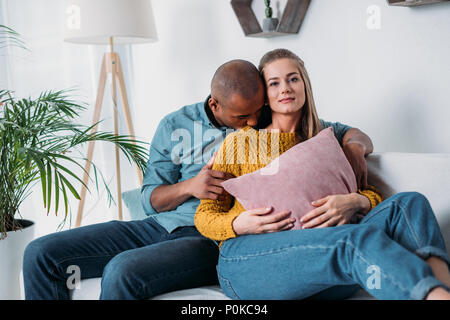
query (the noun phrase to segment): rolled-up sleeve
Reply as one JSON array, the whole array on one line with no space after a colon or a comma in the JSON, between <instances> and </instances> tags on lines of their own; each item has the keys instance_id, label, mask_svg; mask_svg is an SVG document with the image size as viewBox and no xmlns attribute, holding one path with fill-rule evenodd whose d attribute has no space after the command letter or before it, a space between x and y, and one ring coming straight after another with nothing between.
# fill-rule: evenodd
<instances>
[{"instance_id":1,"label":"rolled-up sleeve","mask_svg":"<svg viewBox=\"0 0 450 320\"><path fill-rule=\"evenodd\" d=\"M172 149L172 144L171 137L172 131L171 127L167 121L163 119L158 126L151 143L149 153L149 158L147 164L142 187L141 190L141 200L143 208L146 214L149 215L158 213L151 204L150 199L152 193L155 188L161 185L169 185L177 183L180 175L180 165L173 162L171 157Z\"/></svg>"},{"instance_id":2,"label":"rolled-up sleeve","mask_svg":"<svg viewBox=\"0 0 450 320\"><path fill-rule=\"evenodd\" d=\"M341 146L342 147L343 138L345 134L348 130L352 128L350 126L343 124L339 122L328 122L321 119L320 120L321 124L323 128L324 129L329 127L333 127L333 130L336 138Z\"/></svg>"}]
</instances>

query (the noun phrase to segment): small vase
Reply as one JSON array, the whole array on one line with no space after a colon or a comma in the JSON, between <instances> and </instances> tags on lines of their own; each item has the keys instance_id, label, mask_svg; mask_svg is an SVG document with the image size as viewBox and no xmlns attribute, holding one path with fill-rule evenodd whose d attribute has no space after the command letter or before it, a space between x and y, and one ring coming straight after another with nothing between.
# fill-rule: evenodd
<instances>
[{"instance_id":1,"label":"small vase","mask_svg":"<svg viewBox=\"0 0 450 320\"><path fill-rule=\"evenodd\" d=\"M276 30L278 23L278 19L276 18L264 18L263 23L263 32L271 32Z\"/></svg>"}]
</instances>

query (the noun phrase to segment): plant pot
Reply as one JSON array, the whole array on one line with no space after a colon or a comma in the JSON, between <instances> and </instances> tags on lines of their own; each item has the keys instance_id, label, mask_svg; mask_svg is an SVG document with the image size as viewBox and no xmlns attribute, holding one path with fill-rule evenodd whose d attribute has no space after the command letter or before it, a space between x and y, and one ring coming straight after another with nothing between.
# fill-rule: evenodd
<instances>
[{"instance_id":1,"label":"plant pot","mask_svg":"<svg viewBox=\"0 0 450 320\"><path fill-rule=\"evenodd\" d=\"M263 23L263 32L271 32L276 30L278 23L278 19L276 18L264 18Z\"/></svg>"},{"instance_id":2,"label":"plant pot","mask_svg":"<svg viewBox=\"0 0 450 320\"><path fill-rule=\"evenodd\" d=\"M0 241L0 300L17 300L22 299L21 294L21 278L22 264L24 251L29 242L33 240L34 236L35 226L34 222L28 220L20 219L18 220L23 227L21 230L7 232L7 237Z\"/></svg>"}]
</instances>

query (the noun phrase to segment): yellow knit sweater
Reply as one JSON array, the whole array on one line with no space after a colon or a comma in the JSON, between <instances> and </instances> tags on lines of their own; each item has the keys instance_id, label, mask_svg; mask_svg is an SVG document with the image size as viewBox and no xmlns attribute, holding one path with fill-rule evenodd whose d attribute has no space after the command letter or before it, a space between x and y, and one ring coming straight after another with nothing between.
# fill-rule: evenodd
<instances>
[{"instance_id":1,"label":"yellow knit sweater","mask_svg":"<svg viewBox=\"0 0 450 320\"><path fill-rule=\"evenodd\" d=\"M269 162L301 141L295 133L282 133L258 131L250 127L246 127L227 136L218 152L214 163L212 169L230 173L237 177L260 169L266 166ZM241 213L247 210L235 199L230 194L226 193L224 200L215 200L207 199L201 200L195 215L195 224L200 233L206 237L215 240L223 241L237 236L234 231L232 225L233 220ZM367 197L370 201L371 205L371 209L383 200L382 195L373 187L369 186L367 190L358 190L359 193ZM271 152L272 139L278 139L278 154ZM260 143L267 146L267 152L260 152L265 149L259 147Z\"/></svg>"}]
</instances>

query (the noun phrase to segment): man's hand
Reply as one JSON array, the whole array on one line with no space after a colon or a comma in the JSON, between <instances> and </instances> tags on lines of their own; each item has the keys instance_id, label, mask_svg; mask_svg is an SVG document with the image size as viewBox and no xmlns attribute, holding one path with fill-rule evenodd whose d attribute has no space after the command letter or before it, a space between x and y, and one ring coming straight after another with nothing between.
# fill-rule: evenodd
<instances>
[{"instance_id":1,"label":"man's hand","mask_svg":"<svg viewBox=\"0 0 450 320\"><path fill-rule=\"evenodd\" d=\"M367 212L370 208L370 202L368 198L357 193L350 193L352 194L338 195L332 195L312 202L312 205L317 208L304 215L300 220L303 224L302 228L306 229L309 228L321 228L342 225L348 223L355 213L360 211Z\"/></svg>"},{"instance_id":2,"label":"man's hand","mask_svg":"<svg viewBox=\"0 0 450 320\"><path fill-rule=\"evenodd\" d=\"M365 156L365 147L359 143L353 142L354 143L349 143L344 146L343 151L353 170L355 175L358 188L359 189L363 190L367 188L367 177L368 175L367 170L367 166Z\"/></svg>"},{"instance_id":3,"label":"man's hand","mask_svg":"<svg viewBox=\"0 0 450 320\"><path fill-rule=\"evenodd\" d=\"M221 185L222 182L234 177L232 174L214 170L212 168L216 155L215 152L213 156L209 161L200 171L195 177L190 179L189 188L191 195L199 199L203 199L222 200L225 194L225 191Z\"/></svg>"},{"instance_id":4,"label":"man's hand","mask_svg":"<svg viewBox=\"0 0 450 320\"><path fill-rule=\"evenodd\" d=\"M211 169L216 155L215 153L214 155L195 177L170 185L161 185L154 189L150 198L150 202L155 211L160 212L173 210L193 196L202 199L212 199L216 200L223 196L225 192L220 183L234 176L233 175Z\"/></svg>"},{"instance_id":5,"label":"man's hand","mask_svg":"<svg viewBox=\"0 0 450 320\"><path fill-rule=\"evenodd\" d=\"M274 209L270 208L260 208L245 211L235 218L232 224L234 230L237 235L269 233L291 229L294 225L295 219L289 217L291 213L289 210L280 212L272 215L268 215Z\"/></svg>"}]
</instances>

